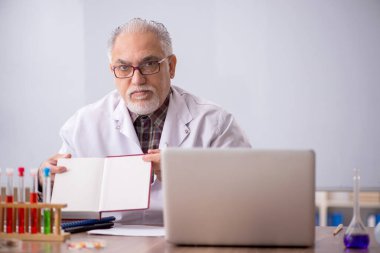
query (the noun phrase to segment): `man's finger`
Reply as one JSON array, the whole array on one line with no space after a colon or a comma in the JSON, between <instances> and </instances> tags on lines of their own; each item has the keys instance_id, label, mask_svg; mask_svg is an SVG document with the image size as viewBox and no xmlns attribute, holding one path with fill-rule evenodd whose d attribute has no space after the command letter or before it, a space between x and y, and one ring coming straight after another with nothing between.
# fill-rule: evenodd
<instances>
[{"instance_id":1,"label":"man's finger","mask_svg":"<svg viewBox=\"0 0 380 253\"><path fill-rule=\"evenodd\" d=\"M67 168L63 166L50 166L51 174L59 174L67 171Z\"/></svg>"},{"instance_id":2,"label":"man's finger","mask_svg":"<svg viewBox=\"0 0 380 253\"><path fill-rule=\"evenodd\" d=\"M159 153L156 153L152 154L147 154L142 157L143 160L147 162L160 162L160 155Z\"/></svg>"},{"instance_id":3,"label":"man's finger","mask_svg":"<svg viewBox=\"0 0 380 253\"><path fill-rule=\"evenodd\" d=\"M43 167L56 166L57 164L57 160L53 158L51 159L49 159L48 162L47 166L45 166Z\"/></svg>"},{"instance_id":4,"label":"man's finger","mask_svg":"<svg viewBox=\"0 0 380 253\"><path fill-rule=\"evenodd\" d=\"M160 150L158 149L148 149L148 154L151 154L160 153Z\"/></svg>"},{"instance_id":5,"label":"man's finger","mask_svg":"<svg viewBox=\"0 0 380 253\"><path fill-rule=\"evenodd\" d=\"M56 168L54 172L52 173L58 174L63 173L67 171L67 168L63 166L56 166L58 167L54 167Z\"/></svg>"},{"instance_id":6,"label":"man's finger","mask_svg":"<svg viewBox=\"0 0 380 253\"><path fill-rule=\"evenodd\" d=\"M64 154L62 158L71 158L72 156L69 152L68 154Z\"/></svg>"}]
</instances>

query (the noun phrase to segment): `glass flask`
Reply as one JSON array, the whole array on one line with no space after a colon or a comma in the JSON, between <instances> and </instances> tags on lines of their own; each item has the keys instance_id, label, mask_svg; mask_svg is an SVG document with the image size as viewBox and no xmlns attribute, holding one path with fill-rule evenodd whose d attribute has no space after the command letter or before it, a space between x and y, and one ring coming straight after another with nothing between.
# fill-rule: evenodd
<instances>
[{"instance_id":1,"label":"glass flask","mask_svg":"<svg viewBox=\"0 0 380 253\"><path fill-rule=\"evenodd\" d=\"M360 189L359 188L360 178L358 169L354 169L353 184L354 182L354 197L353 216L348 228L347 229L344 236L344 243L346 248L367 249L369 244L369 235L360 217L359 193Z\"/></svg>"}]
</instances>

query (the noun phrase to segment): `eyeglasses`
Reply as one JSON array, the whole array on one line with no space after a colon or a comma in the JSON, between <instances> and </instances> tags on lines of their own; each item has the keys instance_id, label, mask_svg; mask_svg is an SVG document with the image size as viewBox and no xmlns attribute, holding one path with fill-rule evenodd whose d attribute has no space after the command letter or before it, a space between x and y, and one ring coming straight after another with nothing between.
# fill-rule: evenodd
<instances>
[{"instance_id":1,"label":"eyeglasses","mask_svg":"<svg viewBox=\"0 0 380 253\"><path fill-rule=\"evenodd\" d=\"M158 73L160 70L160 64L170 57L171 56L168 56L158 61L151 61L145 62L136 67L135 67L131 65L121 65L113 67L112 69L116 78L131 78L134 74L135 70L137 70L143 75L150 75Z\"/></svg>"}]
</instances>

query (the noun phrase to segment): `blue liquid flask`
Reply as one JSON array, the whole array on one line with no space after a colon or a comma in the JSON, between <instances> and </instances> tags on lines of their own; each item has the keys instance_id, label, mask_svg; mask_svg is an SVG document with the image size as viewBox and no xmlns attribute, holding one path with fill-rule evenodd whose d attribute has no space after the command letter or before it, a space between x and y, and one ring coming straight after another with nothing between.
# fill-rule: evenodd
<instances>
[{"instance_id":1,"label":"blue liquid flask","mask_svg":"<svg viewBox=\"0 0 380 253\"><path fill-rule=\"evenodd\" d=\"M360 180L359 171L360 170L354 169L354 174L353 178L354 186L354 202L353 217L345 233L344 238L344 243L346 248L363 249L367 249L369 244L369 236L363 223L361 220L360 216L359 193L359 184Z\"/></svg>"}]
</instances>

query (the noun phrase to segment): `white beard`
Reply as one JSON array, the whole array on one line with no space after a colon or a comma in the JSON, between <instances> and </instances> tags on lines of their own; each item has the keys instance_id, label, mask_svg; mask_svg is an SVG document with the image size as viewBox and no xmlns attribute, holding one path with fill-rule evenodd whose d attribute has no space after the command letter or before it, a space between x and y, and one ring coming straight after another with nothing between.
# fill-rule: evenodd
<instances>
[{"instance_id":1,"label":"white beard","mask_svg":"<svg viewBox=\"0 0 380 253\"><path fill-rule=\"evenodd\" d=\"M130 111L139 115L147 115L152 113L155 111L159 108L159 100L157 96L154 96L153 98L148 101L140 102L133 102L128 99L127 104L126 102L127 107Z\"/></svg>"},{"instance_id":2,"label":"white beard","mask_svg":"<svg viewBox=\"0 0 380 253\"><path fill-rule=\"evenodd\" d=\"M126 101L126 105L127 107L130 111L139 115L147 115L152 113L158 109L160 104L159 97L155 88L151 86L145 85L144 86L140 86L136 90L136 88L128 90L127 92ZM142 91L144 90L148 90L152 92L153 93L153 97L149 100L144 100L138 101L136 102L131 100L131 94L136 91Z\"/></svg>"}]
</instances>

